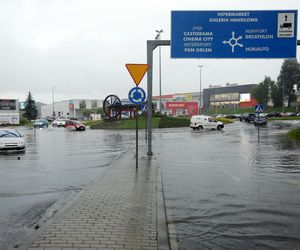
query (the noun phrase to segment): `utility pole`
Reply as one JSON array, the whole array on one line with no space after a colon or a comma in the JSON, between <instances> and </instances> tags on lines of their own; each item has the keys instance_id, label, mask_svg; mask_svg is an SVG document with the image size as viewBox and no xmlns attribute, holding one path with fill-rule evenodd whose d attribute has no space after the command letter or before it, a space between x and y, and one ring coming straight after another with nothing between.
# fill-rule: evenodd
<instances>
[{"instance_id":1,"label":"utility pole","mask_svg":"<svg viewBox=\"0 0 300 250\"><path fill-rule=\"evenodd\" d=\"M161 110L162 104L162 99L161 95L162 97L161 88L161 47L159 44L159 97L160 95L159 104L159 109L161 115L162 112L162 108ZM163 30L156 30L157 34L155 38L155 40L160 40L161 38L161 33L163 33Z\"/></svg>"},{"instance_id":2,"label":"utility pole","mask_svg":"<svg viewBox=\"0 0 300 250\"><path fill-rule=\"evenodd\" d=\"M55 118L55 114L54 103L54 91L55 87L52 87L52 117Z\"/></svg>"},{"instance_id":3,"label":"utility pole","mask_svg":"<svg viewBox=\"0 0 300 250\"><path fill-rule=\"evenodd\" d=\"M202 78L201 80L202 77L201 72L203 65L200 65L198 66L200 70L200 84L199 99L199 116L201 113L201 99L202 85Z\"/></svg>"}]
</instances>

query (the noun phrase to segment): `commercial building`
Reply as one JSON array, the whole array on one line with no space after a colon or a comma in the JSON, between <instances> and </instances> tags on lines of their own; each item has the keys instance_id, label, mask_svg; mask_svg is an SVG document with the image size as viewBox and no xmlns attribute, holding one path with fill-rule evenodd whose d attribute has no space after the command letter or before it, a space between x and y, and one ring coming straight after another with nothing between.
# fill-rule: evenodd
<instances>
[{"instance_id":1,"label":"commercial building","mask_svg":"<svg viewBox=\"0 0 300 250\"><path fill-rule=\"evenodd\" d=\"M83 113L82 112L87 109L93 109L102 108L103 106L103 100L89 99L74 99L70 100L66 100L57 102L55 102L52 104L48 104L41 106L41 117L71 117L80 119L84 117Z\"/></svg>"},{"instance_id":2,"label":"commercial building","mask_svg":"<svg viewBox=\"0 0 300 250\"><path fill-rule=\"evenodd\" d=\"M187 93L181 93L165 95L162 95L162 105L161 109L163 114L172 115L192 115L199 114L199 103L201 103L201 110L213 109L226 108L249 107L253 107L258 103L251 95L251 89L257 84L248 84L244 85L232 84L227 83L225 86L219 85L210 85L209 88L203 89L201 96L201 102L199 102L200 97L199 92ZM155 106L155 111L158 112L159 110L159 104L160 96L153 96L153 102Z\"/></svg>"},{"instance_id":3,"label":"commercial building","mask_svg":"<svg viewBox=\"0 0 300 250\"><path fill-rule=\"evenodd\" d=\"M19 104L19 100L17 99L0 99L0 124L19 124L20 120Z\"/></svg>"},{"instance_id":4,"label":"commercial building","mask_svg":"<svg viewBox=\"0 0 300 250\"><path fill-rule=\"evenodd\" d=\"M181 115L189 115L189 116L198 114L199 106L199 92L197 97L192 93L180 93L178 94L162 95L161 109L163 114L174 116ZM153 96L153 102L155 107L155 111L158 112L159 110L159 103L160 97L158 96Z\"/></svg>"},{"instance_id":5,"label":"commercial building","mask_svg":"<svg viewBox=\"0 0 300 250\"><path fill-rule=\"evenodd\" d=\"M251 89L257 84L248 84L244 85L232 84L226 84L225 86L217 85L213 86L211 84L209 88L203 90L203 108L206 109L233 108L242 107L253 107L258 103L251 95Z\"/></svg>"}]
</instances>

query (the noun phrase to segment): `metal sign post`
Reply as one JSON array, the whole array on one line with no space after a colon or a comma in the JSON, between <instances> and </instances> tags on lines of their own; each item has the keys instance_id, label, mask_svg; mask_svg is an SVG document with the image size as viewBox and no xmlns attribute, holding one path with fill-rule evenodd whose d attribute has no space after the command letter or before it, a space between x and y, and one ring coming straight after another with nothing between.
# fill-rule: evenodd
<instances>
[{"instance_id":1,"label":"metal sign post","mask_svg":"<svg viewBox=\"0 0 300 250\"><path fill-rule=\"evenodd\" d=\"M136 126L136 170L138 167L138 112L139 106L141 106L144 102L146 98L146 96L145 92L142 88L138 87L139 84L143 78L149 67L149 65L147 64L126 64L126 68L127 68L130 74L136 85L137 86L133 88L129 91L128 96L129 100L133 103L136 104L135 110Z\"/></svg>"},{"instance_id":2,"label":"metal sign post","mask_svg":"<svg viewBox=\"0 0 300 250\"><path fill-rule=\"evenodd\" d=\"M136 124L136 169L138 169L138 107L135 108Z\"/></svg>"},{"instance_id":3,"label":"metal sign post","mask_svg":"<svg viewBox=\"0 0 300 250\"><path fill-rule=\"evenodd\" d=\"M260 124L260 113L264 112L263 111L263 105L259 104L257 105L255 105L255 113L257 114L258 118L258 142L260 142L260 136L259 132Z\"/></svg>"},{"instance_id":4,"label":"metal sign post","mask_svg":"<svg viewBox=\"0 0 300 250\"><path fill-rule=\"evenodd\" d=\"M152 148L152 91L153 71L153 53L154 49L158 46L170 46L170 40L148 40L147 43L147 63L149 67L147 74L147 97L148 95L147 102L148 107L147 112L147 125L148 131L147 129L148 135L148 149L147 153L148 157L153 155Z\"/></svg>"}]
</instances>

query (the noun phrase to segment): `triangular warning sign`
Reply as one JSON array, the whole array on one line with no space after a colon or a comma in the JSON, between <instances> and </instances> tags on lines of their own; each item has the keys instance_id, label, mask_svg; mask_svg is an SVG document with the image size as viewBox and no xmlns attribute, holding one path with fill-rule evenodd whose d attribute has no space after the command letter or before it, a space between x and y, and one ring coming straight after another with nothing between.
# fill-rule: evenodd
<instances>
[{"instance_id":1,"label":"triangular warning sign","mask_svg":"<svg viewBox=\"0 0 300 250\"><path fill-rule=\"evenodd\" d=\"M149 67L149 65L147 64L126 64L126 68L127 68L132 78L137 86L138 86L141 81L143 78Z\"/></svg>"}]
</instances>

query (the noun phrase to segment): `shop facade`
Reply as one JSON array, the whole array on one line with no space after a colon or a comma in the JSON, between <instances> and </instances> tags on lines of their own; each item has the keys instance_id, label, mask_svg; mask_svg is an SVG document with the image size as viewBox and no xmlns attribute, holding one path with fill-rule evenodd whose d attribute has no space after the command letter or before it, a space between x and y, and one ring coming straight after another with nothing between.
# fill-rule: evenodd
<instances>
[{"instance_id":1,"label":"shop facade","mask_svg":"<svg viewBox=\"0 0 300 250\"><path fill-rule=\"evenodd\" d=\"M15 124L15 125L20 123L19 101L18 99L17 99L0 99L0 124Z\"/></svg>"}]
</instances>

